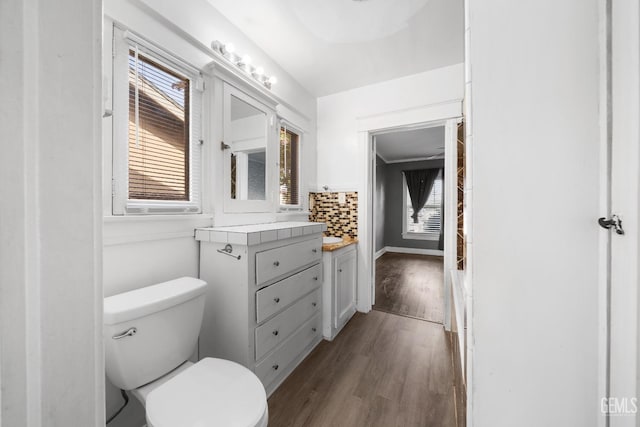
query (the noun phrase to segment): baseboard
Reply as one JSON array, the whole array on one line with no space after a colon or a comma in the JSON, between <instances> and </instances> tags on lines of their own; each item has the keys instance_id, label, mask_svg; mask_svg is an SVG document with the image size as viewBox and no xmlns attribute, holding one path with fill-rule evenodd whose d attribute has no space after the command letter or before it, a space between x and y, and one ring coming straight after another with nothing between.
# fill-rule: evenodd
<instances>
[{"instance_id":1,"label":"baseboard","mask_svg":"<svg viewBox=\"0 0 640 427\"><path fill-rule=\"evenodd\" d=\"M383 248L383 253L390 252L394 253L417 254L426 255L439 256L444 257L444 250L430 249L412 248L396 247L392 247L386 246L388 247ZM377 258L377 252L376 255Z\"/></svg>"},{"instance_id":2,"label":"baseboard","mask_svg":"<svg viewBox=\"0 0 640 427\"><path fill-rule=\"evenodd\" d=\"M383 247L383 248L376 252L375 255L375 260L376 260L387 252L386 247Z\"/></svg>"}]
</instances>

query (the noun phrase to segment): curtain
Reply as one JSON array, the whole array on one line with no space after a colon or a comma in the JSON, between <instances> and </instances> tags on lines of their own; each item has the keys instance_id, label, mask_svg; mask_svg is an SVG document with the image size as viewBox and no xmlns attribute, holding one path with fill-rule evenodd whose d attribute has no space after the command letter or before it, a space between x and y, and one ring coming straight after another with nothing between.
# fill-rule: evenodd
<instances>
[{"instance_id":1,"label":"curtain","mask_svg":"<svg viewBox=\"0 0 640 427\"><path fill-rule=\"evenodd\" d=\"M412 216L414 223L418 223L418 213L424 206L431 192L435 180L438 175L440 169L436 168L432 169L408 170L403 171L406 181L410 197L413 210L413 214Z\"/></svg>"}]
</instances>

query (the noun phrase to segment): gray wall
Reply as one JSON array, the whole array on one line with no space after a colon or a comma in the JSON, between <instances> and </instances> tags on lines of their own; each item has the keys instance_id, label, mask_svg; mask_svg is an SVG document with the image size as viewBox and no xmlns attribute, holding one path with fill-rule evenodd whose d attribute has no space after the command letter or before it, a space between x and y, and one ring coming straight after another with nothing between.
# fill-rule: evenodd
<instances>
[{"instance_id":1,"label":"gray wall","mask_svg":"<svg viewBox=\"0 0 640 427\"><path fill-rule=\"evenodd\" d=\"M405 239L402 238L403 211L403 177L402 170L407 170L429 168L440 168L444 167L444 160L437 160L397 163L389 163L384 166L384 212L383 216L384 220L383 246L428 249L438 249L438 241ZM380 233L376 229L376 249L378 242L378 236ZM381 168L377 167L377 171Z\"/></svg>"},{"instance_id":2,"label":"gray wall","mask_svg":"<svg viewBox=\"0 0 640 427\"><path fill-rule=\"evenodd\" d=\"M374 212L376 228L375 229L375 250L376 252L380 250L384 247L385 209L386 194L385 190L386 170L387 165L378 155L376 158L376 176L375 199L375 207Z\"/></svg>"}]
</instances>

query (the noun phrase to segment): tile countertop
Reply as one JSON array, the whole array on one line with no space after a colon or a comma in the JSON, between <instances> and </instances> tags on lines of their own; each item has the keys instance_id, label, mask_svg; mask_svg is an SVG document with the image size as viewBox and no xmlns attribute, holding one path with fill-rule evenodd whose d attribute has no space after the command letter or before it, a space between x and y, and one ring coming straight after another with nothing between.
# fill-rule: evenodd
<instances>
[{"instance_id":1,"label":"tile countertop","mask_svg":"<svg viewBox=\"0 0 640 427\"><path fill-rule=\"evenodd\" d=\"M354 244L358 243L358 238L344 237L342 242L335 243L331 244L323 244L322 247L323 252L329 252Z\"/></svg>"},{"instance_id":2,"label":"tile countertop","mask_svg":"<svg viewBox=\"0 0 640 427\"><path fill-rule=\"evenodd\" d=\"M288 239L294 237L314 234L318 234L327 229L326 223L312 222L296 222L289 221L285 222L281 222L235 226L197 228L195 232L195 237L198 241L247 245L255 245L272 241Z\"/></svg>"}]
</instances>

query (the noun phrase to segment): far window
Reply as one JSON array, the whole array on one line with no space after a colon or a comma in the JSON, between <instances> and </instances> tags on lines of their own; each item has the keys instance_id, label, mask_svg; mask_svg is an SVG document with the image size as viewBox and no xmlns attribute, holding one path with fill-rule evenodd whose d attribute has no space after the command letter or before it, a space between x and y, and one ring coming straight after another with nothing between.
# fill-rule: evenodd
<instances>
[{"instance_id":1,"label":"far window","mask_svg":"<svg viewBox=\"0 0 640 427\"><path fill-rule=\"evenodd\" d=\"M412 216L414 212L412 207L410 198L406 183L403 180L404 190L404 218L403 237L409 239L424 239L435 240L439 239L442 223L442 199L443 179L441 171L434 183L430 194L425 205L418 213L418 223L414 223Z\"/></svg>"},{"instance_id":2,"label":"far window","mask_svg":"<svg viewBox=\"0 0 640 427\"><path fill-rule=\"evenodd\" d=\"M280 128L280 156L279 160L280 166L279 181L280 187L280 206L296 206L300 205L299 194L299 160L300 138L298 134L284 126Z\"/></svg>"}]
</instances>

